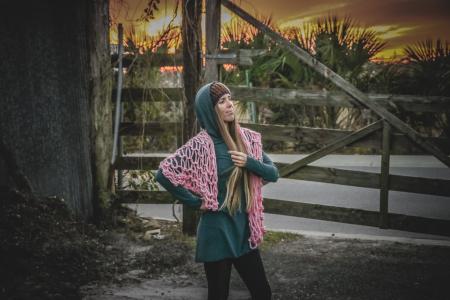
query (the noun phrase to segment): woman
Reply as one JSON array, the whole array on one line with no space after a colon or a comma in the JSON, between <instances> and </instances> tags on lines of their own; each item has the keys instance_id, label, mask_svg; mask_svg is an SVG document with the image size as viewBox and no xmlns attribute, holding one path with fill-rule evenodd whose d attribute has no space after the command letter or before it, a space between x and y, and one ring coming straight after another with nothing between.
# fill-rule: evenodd
<instances>
[{"instance_id":1,"label":"woman","mask_svg":"<svg viewBox=\"0 0 450 300\"><path fill-rule=\"evenodd\" d=\"M161 162L156 178L161 185L184 204L203 212L197 230L196 262L203 262L208 284L208 299L227 299L228 295L231 267L233 265L250 291L252 299L262 300L271 298L271 290L265 274L258 247L263 237L264 232L261 188L264 181L276 182L278 178L278 171L268 156L263 152L260 134L245 128L241 128L235 117L235 109L229 88L219 82L213 82L204 86L198 91L195 101L196 114L202 130L172 155Z\"/></svg>"}]
</instances>

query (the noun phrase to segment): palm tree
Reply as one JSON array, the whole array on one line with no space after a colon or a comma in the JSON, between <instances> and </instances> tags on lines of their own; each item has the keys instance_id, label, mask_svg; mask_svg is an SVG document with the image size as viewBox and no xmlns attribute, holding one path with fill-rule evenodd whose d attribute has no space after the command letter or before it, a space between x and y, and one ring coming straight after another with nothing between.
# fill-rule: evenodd
<instances>
[{"instance_id":1,"label":"palm tree","mask_svg":"<svg viewBox=\"0 0 450 300\"><path fill-rule=\"evenodd\" d=\"M404 48L406 59L410 62L411 72L411 87L417 94L430 95L441 95L450 96L450 49L448 41L443 42L440 38L435 41L428 39L427 40L419 42L411 46Z\"/></svg>"},{"instance_id":2,"label":"palm tree","mask_svg":"<svg viewBox=\"0 0 450 300\"><path fill-rule=\"evenodd\" d=\"M366 84L367 80L365 71L371 64L370 60L385 46L385 42L383 42L379 39L374 31L360 27L359 24L349 17L339 19L335 16L329 16L318 20L316 24L315 35L315 57L320 61L349 81L358 88L367 91L368 87ZM364 125L364 121L361 117L361 110L357 109L348 109L329 107L325 107L322 111L324 121L328 127L343 127L343 125L354 125L359 126ZM327 88L333 88L329 82L325 82L323 79L319 81ZM341 118L342 123L338 124L339 115L344 113L348 116ZM351 120L354 122L347 122Z\"/></svg>"},{"instance_id":3,"label":"palm tree","mask_svg":"<svg viewBox=\"0 0 450 300\"><path fill-rule=\"evenodd\" d=\"M223 48L232 49L260 49L267 48L268 44L268 40L264 39L264 34L258 29L251 25L243 19L239 18L233 18L230 22L222 26L221 39L221 44ZM272 16L257 15L256 18L264 24L272 29L276 29L273 20Z\"/></svg>"},{"instance_id":4,"label":"palm tree","mask_svg":"<svg viewBox=\"0 0 450 300\"><path fill-rule=\"evenodd\" d=\"M374 31L365 28L361 28L359 24L348 16L340 20L335 16L330 16L317 20L315 27L315 55L317 59L354 84L359 87L358 76L363 72L364 68L377 53L385 46L385 42L382 42Z\"/></svg>"},{"instance_id":5,"label":"palm tree","mask_svg":"<svg viewBox=\"0 0 450 300\"><path fill-rule=\"evenodd\" d=\"M300 27L287 28L281 32L284 36L305 50L359 88L366 91L369 87L366 85L368 70L371 65L371 59L386 45L378 37L374 31L360 27L350 16L340 19L335 16L329 16L318 20L314 23L306 24ZM267 55L256 62L251 71L253 80L256 76L260 81L254 80L258 84L263 84L274 87L298 88L303 87L317 89L336 89L333 85L320 75L302 63L288 51L280 48L274 48ZM343 109L325 108L307 108L313 110L309 115L315 116L307 118L304 112L297 111L295 118L287 118L282 112L285 106L274 105L273 109L280 112L275 114L281 120L293 122L300 125L307 123L311 126L343 127L345 123L337 124L339 114L343 113ZM353 114L359 114L359 110L351 110L351 119L362 120ZM361 126L357 122L349 125Z\"/></svg>"},{"instance_id":6,"label":"palm tree","mask_svg":"<svg viewBox=\"0 0 450 300\"><path fill-rule=\"evenodd\" d=\"M409 62L408 67L409 71L406 75L409 80L407 87L409 91L415 94L428 95L450 96L450 47L448 41L443 41L439 38L435 41L428 39L417 43L404 49L406 60ZM418 129L423 129L428 128L428 134L433 134L433 129L438 131L438 133L450 136L450 130L449 126L450 112L444 112L440 114L421 113L423 114L408 114L407 116Z\"/></svg>"}]
</instances>

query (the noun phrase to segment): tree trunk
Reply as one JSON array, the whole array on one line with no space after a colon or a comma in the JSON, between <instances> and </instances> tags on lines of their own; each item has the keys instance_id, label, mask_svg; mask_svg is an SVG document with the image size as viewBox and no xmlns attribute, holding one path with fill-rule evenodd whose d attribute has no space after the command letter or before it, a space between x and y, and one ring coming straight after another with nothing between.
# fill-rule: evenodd
<instances>
[{"instance_id":1,"label":"tree trunk","mask_svg":"<svg viewBox=\"0 0 450 300\"><path fill-rule=\"evenodd\" d=\"M0 5L0 52L2 56L0 63L1 72L0 85L0 130L4 142L17 161L18 167L29 180L36 195L47 196L55 195L64 198L68 205L79 215L87 218L93 215L94 200L105 188L108 165L104 158L110 150L111 122L109 70L106 63L108 38L107 24L108 8L108 0L56 1L47 0L43 1L11 1Z\"/></svg>"},{"instance_id":2,"label":"tree trunk","mask_svg":"<svg viewBox=\"0 0 450 300\"><path fill-rule=\"evenodd\" d=\"M202 0L182 0L182 32L183 54L183 64L184 102L183 138L183 142L186 142L199 131L195 123L194 105L196 94L200 84L201 62L201 16ZM188 208L184 204L183 209L183 232L189 234L195 234L196 230L197 218L196 213Z\"/></svg>"},{"instance_id":3,"label":"tree trunk","mask_svg":"<svg viewBox=\"0 0 450 300\"><path fill-rule=\"evenodd\" d=\"M112 181L113 171L110 163L112 154L112 143L113 139L112 124L112 103L111 99L112 87L112 72L110 54L109 31L109 0L95 0L90 2L88 10L89 14L87 30L88 43L90 62L90 82L89 86L90 98L90 109L92 122L91 129L91 158L93 171L94 196L94 200L93 204L95 219L100 220L104 211L109 205L110 193L112 186Z\"/></svg>"}]
</instances>

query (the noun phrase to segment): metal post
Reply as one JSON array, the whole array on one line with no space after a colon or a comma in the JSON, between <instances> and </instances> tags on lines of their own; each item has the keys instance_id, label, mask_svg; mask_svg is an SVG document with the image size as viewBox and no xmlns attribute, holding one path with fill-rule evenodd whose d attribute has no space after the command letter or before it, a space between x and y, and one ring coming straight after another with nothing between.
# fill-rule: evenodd
<instances>
[{"instance_id":1,"label":"metal post","mask_svg":"<svg viewBox=\"0 0 450 300\"><path fill-rule=\"evenodd\" d=\"M123 60L122 62L123 54L123 27L121 23L118 26L118 63L119 61L118 70L117 94L116 97L114 130L113 152L112 153L111 163L113 166L116 162L119 145L119 126L121 121L122 111L121 98L123 75ZM121 171L122 170L118 170L118 188L120 189L122 184Z\"/></svg>"},{"instance_id":2,"label":"metal post","mask_svg":"<svg viewBox=\"0 0 450 300\"><path fill-rule=\"evenodd\" d=\"M253 123L256 123L257 121L256 108L255 102L251 101L252 102L248 102L248 106L247 107L250 113L249 112L250 117L250 121ZM252 87L252 84L249 79L249 70L245 70L246 84L247 87Z\"/></svg>"}]
</instances>

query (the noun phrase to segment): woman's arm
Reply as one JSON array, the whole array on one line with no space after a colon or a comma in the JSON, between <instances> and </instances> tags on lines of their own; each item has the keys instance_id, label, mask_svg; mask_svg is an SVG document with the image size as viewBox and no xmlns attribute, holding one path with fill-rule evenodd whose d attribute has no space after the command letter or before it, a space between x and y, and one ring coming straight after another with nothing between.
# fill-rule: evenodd
<instances>
[{"instance_id":1,"label":"woman's arm","mask_svg":"<svg viewBox=\"0 0 450 300\"><path fill-rule=\"evenodd\" d=\"M171 183L169 179L163 175L161 169L159 169L156 174L155 178L157 182L158 182L170 193L177 199L181 201L182 203L187 205L193 208L199 209L202 203L201 199L193 194L188 190L180 186L176 186Z\"/></svg>"},{"instance_id":2,"label":"woman's arm","mask_svg":"<svg viewBox=\"0 0 450 300\"><path fill-rule=\"evenodd\" d=\"M279 177L278 169L273 163L271 159L263 152L263 160L262 162L249 156L247 156L245 167L251 172L261 177L265 181L272 182L276 182Z\"/></svg>"}]
</instances>

